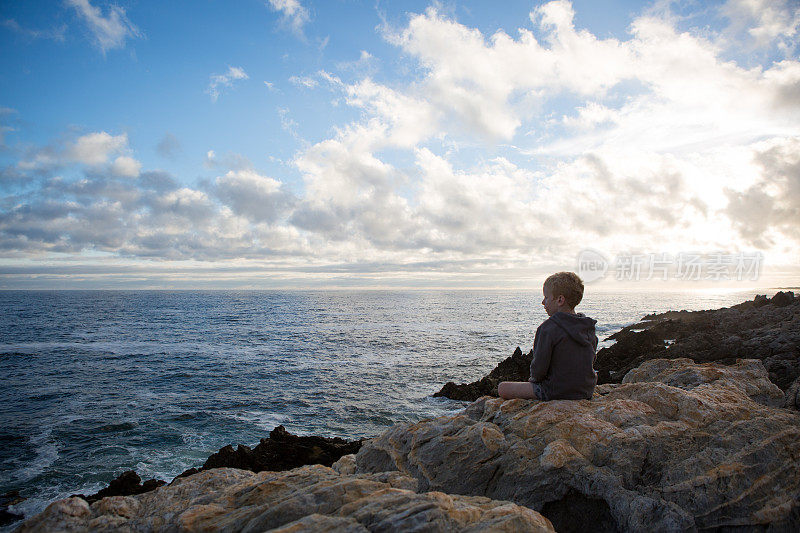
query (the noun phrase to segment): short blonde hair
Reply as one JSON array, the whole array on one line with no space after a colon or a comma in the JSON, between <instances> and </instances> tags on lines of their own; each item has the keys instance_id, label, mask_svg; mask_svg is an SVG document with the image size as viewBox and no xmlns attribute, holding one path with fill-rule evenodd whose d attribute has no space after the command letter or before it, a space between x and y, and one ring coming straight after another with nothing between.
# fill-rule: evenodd
<instances>
[{"instance_id":1,"label":"short blonde hair","mask_svg":"<svg viewBox=\"0 0 800 533\"><path fill-rule=\"evenodd\" d=\"M570 272L558 272L548 277L543 285L551 290L553 297L557 297L563 295L568 305L572 308L576 307L581 302L584 291L584 284L577 274Z\"/></svg>"}]
</instances>

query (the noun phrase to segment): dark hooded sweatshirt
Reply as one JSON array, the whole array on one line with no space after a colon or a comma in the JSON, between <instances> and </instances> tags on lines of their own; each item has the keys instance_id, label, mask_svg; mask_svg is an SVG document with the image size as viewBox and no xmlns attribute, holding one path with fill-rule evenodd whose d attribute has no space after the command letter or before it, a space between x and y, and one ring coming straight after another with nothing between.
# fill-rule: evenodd
<instances>
[{"instance_id":1,"label":"dark hooded sweatshirt","mask_svg":"<svg viewBox=\"0 0 800 533\"><path fill-rule=\"evenodd\" d=\"M598 341L595 331L596 321L580 313L574 314L556 312L537 329L534 341L534 357L530 367L530 381L539 384L547 400L566 399L590 399L597 381L597 375L593 369L593 365Z\"/></svg>"}]
</instances>

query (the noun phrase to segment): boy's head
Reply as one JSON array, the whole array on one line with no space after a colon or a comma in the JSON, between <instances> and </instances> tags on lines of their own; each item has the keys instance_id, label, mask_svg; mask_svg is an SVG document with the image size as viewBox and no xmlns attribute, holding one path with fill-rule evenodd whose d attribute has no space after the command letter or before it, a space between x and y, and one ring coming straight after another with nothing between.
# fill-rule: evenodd
<instances>
[{"instance_id":1,"label":"boy's head","mask_svg":"<svg viewBox=\"0 0 800 533\"><path fill-rule=\"evenodd\" d=\"M559 272L548 277L543 284L544 299L542 303L549 317L557 311L570 312L574 312L574 308L579 304L582 299L584 291L584 285L580 278L573 272Z\"/></svg>"}]
</instances>

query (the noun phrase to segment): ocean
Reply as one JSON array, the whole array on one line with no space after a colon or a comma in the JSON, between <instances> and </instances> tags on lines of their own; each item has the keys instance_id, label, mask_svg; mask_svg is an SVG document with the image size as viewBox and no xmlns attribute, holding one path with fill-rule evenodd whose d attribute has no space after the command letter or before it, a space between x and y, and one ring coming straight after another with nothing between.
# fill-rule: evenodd
<instances>
[{"instance_id":1,"label":"ocean","mask_svg":"<svg viewBox=\"0 0 800 533\"><path fill-rule=\"evenodd\" d=\"M143 479L158 478L168 481L227 444L254 445L280 423L293 433L353 438L375 436L393 424L444 415L464 407L462 402L430 397L447 381L467 382L479 379L520 346L525 352L531 348L536 327L546 318L538 291L397 291L0 291L0 361L3 378L0 387L0 494L16 489L27 499L10 510L32 516L52 501L76 493L93 494L125 470L134 469ZM590 287L578 310L598 320L598 336L602 339L651 312L720 308L751 299L758 293L774 294L775 290L642 292L593 292Z\"/></svg>"}]
</instances>

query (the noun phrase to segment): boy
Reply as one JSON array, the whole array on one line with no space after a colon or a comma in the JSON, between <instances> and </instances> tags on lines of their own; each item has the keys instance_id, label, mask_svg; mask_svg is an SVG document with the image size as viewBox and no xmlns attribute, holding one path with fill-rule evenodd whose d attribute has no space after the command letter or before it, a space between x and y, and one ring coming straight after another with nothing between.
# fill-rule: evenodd
<instances>
[{"instance_id":1,"label":"boy","mask_svg":"<svg viewBox=\"0 0 800 533\"><path fill-rule=\"evenodd\" d=\"M529 382L500 382L498 392L503 399L520 398L538 399L542 401L561 399L591 399L597 379L593 366L598 340L595 330L596 321L573 311L583 297L584 287L579 277L571 272L559 272L548 277L543 284L544 299L542 303L549 317L536 331L534 342L534 356L531 364Z\"/></svg>"}]
</instances>

